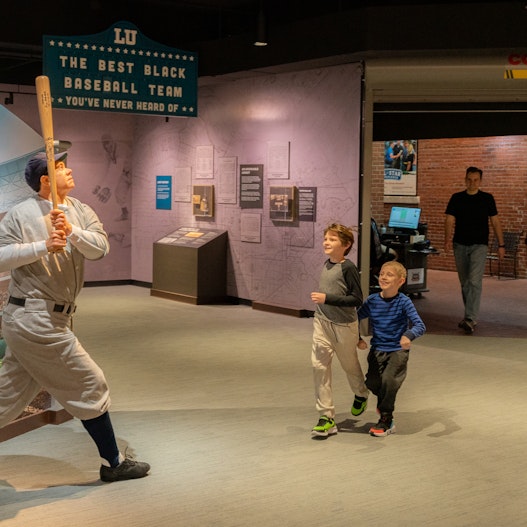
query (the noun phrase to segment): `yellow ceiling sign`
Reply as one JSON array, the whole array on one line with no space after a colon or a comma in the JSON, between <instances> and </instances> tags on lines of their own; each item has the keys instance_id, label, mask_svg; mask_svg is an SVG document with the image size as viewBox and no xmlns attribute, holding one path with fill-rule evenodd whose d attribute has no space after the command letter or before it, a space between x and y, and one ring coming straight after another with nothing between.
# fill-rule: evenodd
<instances>
[{"instance_id":1,"label":"yellow ceiling sign","mask_svg":"<svg viewBox=\"0 0 527 527\"><path fill-rule=\"evenodd\" d=\"M505 70L504 75L504 79L527 79L527 69L512 69L508 70Z\"/></svg>"}]
</instances>

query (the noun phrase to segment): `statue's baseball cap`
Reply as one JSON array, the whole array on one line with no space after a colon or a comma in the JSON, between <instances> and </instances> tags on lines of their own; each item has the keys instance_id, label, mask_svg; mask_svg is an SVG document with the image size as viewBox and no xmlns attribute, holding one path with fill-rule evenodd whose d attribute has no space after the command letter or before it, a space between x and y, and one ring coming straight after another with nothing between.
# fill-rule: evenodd
<instances>
[{"instance_id":1,"label":"statue's baseball cap","mask_svg":"<svg viewBox=\"0 0 527 527\"><path fill-rule=\"evenodd\" d=\"M25 178L28 185L37 192L40 190L40 179L42 175L48 175L47 158L45 152L39 152L29 159L25 169ZM66 160L67 152L62 152L60 153L54 154L55 162Z\"/></svg>"}]
</instances>

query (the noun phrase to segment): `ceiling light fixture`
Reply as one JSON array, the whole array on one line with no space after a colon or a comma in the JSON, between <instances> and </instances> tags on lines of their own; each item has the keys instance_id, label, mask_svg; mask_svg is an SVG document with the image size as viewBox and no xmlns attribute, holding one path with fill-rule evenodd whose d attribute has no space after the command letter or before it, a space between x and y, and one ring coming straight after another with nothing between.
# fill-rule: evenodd
<instances>
[{"instance_id":1,"label":"ceiling light fixture","mask_svg":"<svg viewBox=\"0 0 527 527\"><path fill-rule=\"evenodd\" d=\"M254 43L254 46L262 47L268 44L266 36L266 22L263 7L263 2L261 2L258 14L257 21L257 34L256 39Z\"/></svg>"}]
</instances>

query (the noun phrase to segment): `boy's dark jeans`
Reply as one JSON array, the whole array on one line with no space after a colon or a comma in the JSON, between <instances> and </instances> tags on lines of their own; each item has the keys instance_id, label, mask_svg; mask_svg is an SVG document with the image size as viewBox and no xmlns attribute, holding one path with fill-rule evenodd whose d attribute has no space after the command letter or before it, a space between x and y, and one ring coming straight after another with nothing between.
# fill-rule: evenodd
<instances>
[{"instance_id":1,"label":"boy's dark jeans","mask_svg":"<svg viewBox=\"0 0 527 527\"><path fill-rule=\"evenodd\" d=\"M409 350L401 350L390 352L386 352L370 350L368 357L368 370L365 382L367 387L372 393L378 397L378 408L381 414L392 416L395 406L395 401L397 393L405 378L407 373L407 364L409 356Z\"/></svg>"}]
</instances>

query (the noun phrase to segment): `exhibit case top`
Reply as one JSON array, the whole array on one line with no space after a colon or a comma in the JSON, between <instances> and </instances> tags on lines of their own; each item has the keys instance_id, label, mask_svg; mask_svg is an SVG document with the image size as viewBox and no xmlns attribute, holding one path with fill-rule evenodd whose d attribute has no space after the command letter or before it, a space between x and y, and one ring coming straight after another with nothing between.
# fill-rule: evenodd
<instances>
[{"instance_id":1,"label":"exhibit case top","mask_svg":"<svg viewBox=\"0 0 527 527\"><path fill-rule=\"evenodd\" d=\"M212 229L206 229L199 227L180 227L171 233L166 235L154 243L166 245L190 247L200 247L225 234L227 231L216 230Z\"/></svg>"}]
</instances>

